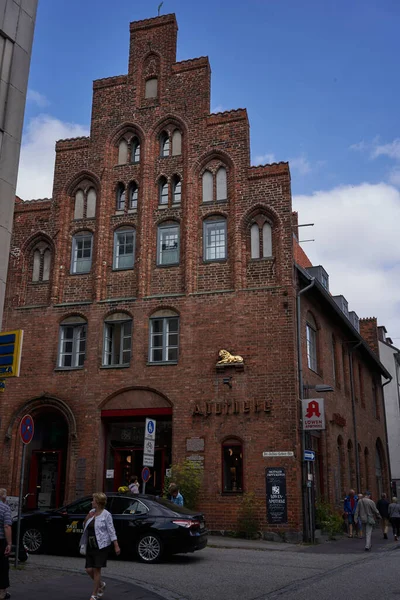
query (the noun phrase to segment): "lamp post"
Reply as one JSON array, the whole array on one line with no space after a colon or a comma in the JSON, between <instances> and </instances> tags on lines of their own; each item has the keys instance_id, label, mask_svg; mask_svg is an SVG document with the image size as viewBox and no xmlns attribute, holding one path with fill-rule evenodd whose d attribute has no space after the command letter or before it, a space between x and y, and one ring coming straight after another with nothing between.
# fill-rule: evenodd
<instances>
[{"instance_id":1,"label":"lamp post","mask_svg":"<svg viewBox=\"0 0 400 600\"><path fill-rule=\"evenodd\" d=\"M312 469L310 460L305 461L305 450L310 449L311 451L311 437L310 433L305 431L304 426L304 422L302 422L303 438L303 462L302 473L304 494L303 498L305 503L304 509L305 533L304 537L305 541L313 543L315 540L314 534L315 530L314 523L313 482L315 474ZM325 384L320 384L314 385L304 384L302 396L304 400L309 398L308 393L309 390L313 390L319 393L333 392L334 390L332 386ZM310 448L305 447L310 445Z\"/></svg>"}]
</instances>

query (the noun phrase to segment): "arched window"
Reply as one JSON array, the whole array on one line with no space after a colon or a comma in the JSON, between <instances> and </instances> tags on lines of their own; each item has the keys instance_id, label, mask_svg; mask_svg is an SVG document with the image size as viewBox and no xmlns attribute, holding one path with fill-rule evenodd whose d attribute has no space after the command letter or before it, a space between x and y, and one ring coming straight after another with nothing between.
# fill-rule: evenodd
<instances>
[{"instance_id":1,"label":"arched window","mask_svg":"<svg viewBox=\"0 0 400 600\"><path fill-rule=\"evenodd\" d=\"M118 151L118 165L122 165L127 163L128 159L128 145L127 140L123 139L119 142Z\"/></svg>"},{"instance_id":2,"label":"arched window","mask_svg":"<svg viewBox=\"0 0 400 600\"><path fill-rule=\"evenodd\" d=\"M227 173L225 167L220 167L217 172L216 177L216 201L223 201L227 199Z\"/></svg>"},{"instance_id":3,"label":"arched window","mask_svg":"<svg viewBox=\"0 0 400 600\"><path fill-rule=\"evenodd\" d=\"M87 202L86 217L89 218L94 218L96 214L96 192L94 188L90 188L88 192L87 193Z\"/></svg>"},{"instance_id":4,"label":"arched window","mask_svg":"<svg viewBox=\"0 0 400 600\"><path fill-rule=\"evenodd\" d=\"M203 202L212 202L213 198L213 176L211 172L207 170L203 173L202 182L202 196Z\"/></svg>"},{"instance_id":5,"label":"arched window","mask_svg":"<svg viewBox=\"0 0 400 600\"><path fill-rule=\"evenodd\" d=\"M49 281L50 277L51 259L51 251L46 242L42 241L36 247L33 252L33 260L32 281L37 283Z\"/></svg>"},{"instance_id":6,"label":"arched window","mask_svg":"<svg viewBox=\"0 0 400 600\"><path fill-rule=\"evenodd\" d=\"M160 137L160 156L163 157L168 157L170 153L170 140L169 136L167 132L163 132Z\"/></svg>"},{"instance_id":7,"label":"arched window","mask_svg":"<svg viewBox=\"0 0 400 600\"><path fill-rule=\"evenodd\" d=\"M172 201L175 205L176 204L181 202L181 187L182 189L180 177L176 175L173 177L172 184L172 188L173 192L172 197Z\"/></svg>"},{"instance_id":8,"label":"arched window","mask_svg":"<svg viewBox=\"0 0 400 600\"><path fill-rule=\"evenodd\" d=\"M158 228L157 247L157 265L172 265L179 264L179 247L180 243L179 226L175 221L161 224Z\"/></svg>"},{"instance_id":9,"label":"arched window","mask_svg":"<svg viewBox=\"0 0 400 600\"><path fill-rule=\"evenodd\" d=\"M39 249L34 250L33 259L33 268L32 281L37 283L40 279L41 261L41 253Z\"/></svg>"},{"instance_id":10,"label":"arched window","mask_svg":"<svg viewBox=\"0 0 400 600\"><path fill-rule=\"evenodd\" d=\"M121 183L117 185L116 198L116 210L121 211L125 210L125 206L126 196L125 186Z\"/></svg>"},{"instance_id":11,"label":"arched window","mask_svg":"<svg viewBox=\"0 0 400 600\"><path fill-rule=\"evenodd\" d=\"M259 259L260 257L260 231L259 227L257 223L254 223L251 227L251 258L254 259Z\"/></svg>"},{"instance_id":12,"label":"arched window","mask_svg":"<svg viewBox=\"0 0 400 600\"><path fill-rule=\"evenodd\" d=\"M161 177L159 181L159 205L168 205L168 183L165 177Z\"/></svg>"},{"instance_id":13,"label":"arched window","mask_svg":"<svg viewBox=\"0 0 400 600\"><path fill-rule=\"evenodd\" d=\"M176 129L173 133L172 138L172 155L174 156L181 155L182 151L182 135L180 131Z\"/></svg>"},{"instance_id":14,"label":"arched window","mask_svg":"<svg viewBox=\"0 0 400 600\"><path fill-rule=\"evenodd\" d=\"M203 258L206 262L225 260L227 257L227 223L225 218L218 216L219 217L214 217L204 220L203 227Z\"/></svg>"},{"instance_id":15,"label":"arched window","mask_svg":"<svg viewBox=\"0 0 400 600\"><path fill-rule=\"evenodd\" d=\"M96 201L97 197L96 190L92 187L85 187L89 183L84 181L84 187L77 190L75 194L74 215L74 219L78 220L86 218L95 218L96 214Z\"/></svg>"},{"instance_id":16,"label":"arched window","mask_svg":"<svg viewBox=\"0 0 400 600\"><path fill-rule=\"evenodd\" d=\"M104 323L104 336L103 359L103 366L129 366L131 357L132 325L132 319L124 313L115 313L107 317Z\"/></svg>"},{"instance_id":17,"label":"arched window","mask_svg":"<svg viewBox=\"0 0 400 600\"><path fill-rule=\"evenodd\" d=\"M223 493L243 493L243 446L240 440L233 438L223 442L222 447L222 461Z\"/></svg>"},{"instance_id":18,"label":"arched window","mask_svg":"<svg viewBox=\"0 0 400 600\"><path fill-rule=\"evenodd\" d=\"M72 243L71 273L75 274L82 273L87 273L91 271L93 244L93 233L85 231L87 232L81 232L73 236Z\"/></svg>"},{"instance_id":19,"label":"arched window","mask_svg":"<svg viewBox=\"0 0 400 600\"><path fill-rule=\"evenodd\" d=\"M158 79L154 77L149 79L145 82L145 98L156 98L158 94Z\"/></svg>"},{"instance_id":20,"label":"arched window","mask_svg":"<svg viewBox=\"0 0 400 600\"><path fill-rule=\"evenodd\" d=\"M309 368L317 373L318 368L317 351L317 326L314 318L312 314L308 312L307 316L306 331L307 361L307 363Z\"/></svg>"},{"instance_id":21,"label":"arched window","mask_svg":"<svg viewBox=\"0 0 400 600\"><path fill-rule=\"evenodd\" d=\"M131 141L131 162L134 163L139 163L140 161L140 142L138 138L134 137Z\"/></svg>"},{"instance_id":22,"label":"arched window","mask_svg":"<svg viewBox=\"0 0 400 600\"><path fill-rule=\"evenodd\" d=\"M44 251L43 256L43 265L42 280L47 282L50 278L51 255L51 253L50 248L46 248Z\"/></svg>"},{"instance_id":23,"label":"arched window","mask_svg":"<svg viewBox=\"0 0 400 600\"><path fill-rule=\"evenodd\" d=\"M136 210L138 206L138 188L137 184L134 182L130 184L129 199L129 209L134 210Z\"/></svg>"},{"instance_id":24,"label":"arched window","mask_svg":"<svg viewBox=\"0 0 400 600\"><path fill-rule=\"evenodd\" d=\"M76 192L75 197L74 219L83 219L84 215L84 192L80 189Z\"/></svg>"},{"instance_id":25,"label":"arched window","mask_svg":"<svg viewBox=\"0 0 400 600\"><path fill-rule=\"evenodd\" d=\"M270 224L266 222L263 226L262 232L263 246L263 258L267 258L272 256L272 229Z\"/></svg>"},{"instance_id":26,"label":"arched window","mask_svg":"<svg viewBox=\"0 0 400 600\"><path fill-rule=\"evenodd\" d=\"M149 355L149 362L154 363L169 363L176 364L178 360L179 344L179 316L171 310L160 310L153 314L150 319L150 332Z\"/></svg>"},{"instance_id":27,"label":"arched window","mask_svg":"<svg viewBox=\"0 0 400 600\"><path fill-rule=\"evenodd\" d=\"M86 349L87 324L84 318L77 316L73 316L65 319L60 325L59 349L58 356L58 368L64 368L68 369L77 368L82 368L84 364Z\"/></svg>"},{"instance_id":28,"label":"arched window","mask_svg":"<svg viewBox=\"0 0 400 600\"><path fill-rule=\"evenodd\" d=\"M133 268L135 256L135 230L131 227L123 227L116 230L114 234L114 258L113 265L114 269L128 269Z\"/></svg>"}]
</instances>

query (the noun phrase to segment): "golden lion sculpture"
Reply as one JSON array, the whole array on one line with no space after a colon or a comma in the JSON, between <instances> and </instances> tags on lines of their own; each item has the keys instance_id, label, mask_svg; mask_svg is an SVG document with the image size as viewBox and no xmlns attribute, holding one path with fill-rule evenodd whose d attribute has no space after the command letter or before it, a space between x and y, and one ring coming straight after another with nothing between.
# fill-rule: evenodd
<instances>
[{"instance_id":1,"label":"golden lion sculpture","mask_svg":"<svg viewBox=\"0 0 400 600\"><path fill-rule=\"evenodd\" d=\"M220 359L217 364L241 363L245 362L244 361L242 357L238 355L232 355L231 353L224 349L223 349L219 351L219 357Z\"/></svg>"}]
</instances>

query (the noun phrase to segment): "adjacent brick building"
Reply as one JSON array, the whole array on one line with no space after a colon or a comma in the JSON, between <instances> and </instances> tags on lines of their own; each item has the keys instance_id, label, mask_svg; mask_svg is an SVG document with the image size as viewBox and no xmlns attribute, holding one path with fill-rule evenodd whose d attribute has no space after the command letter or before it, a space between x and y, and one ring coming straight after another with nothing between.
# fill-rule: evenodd
<instances>
[{"instance_id":1,"label":"adjacent brick building","mask_svg":"<svg viewBox=\"0 0 400 600\"><path fill-rule=\"evenodd\" d=\"M250 167L249 123L245 108L210 115L210 66L206 57L176 63L177 26L174 14L132 23L128 74L94 82L91 137L58 141L52 199L16 202L4 329L22 328L25 333L21 378L9 381L2 402L0 479L17 492L20 461L19 418L28 411L35 417L36 433L29 450L29 465L24 491L31 491L30 506L54 506L98 489L115 490L133 473L141 474L144 420L151 415L158 421L153 488L161 492L166 467L187 457L205 467L201 503L211 529L234 530L243 493L254 491L261 531L295 533L302 530L302 464L296 318L296 291L310 282L309 263L296 242L297 215L292 212L289 165L285 163ZM310 439L318 454L316 492L338 502L347 486L356 482L348 354L356 343L353 359L361 369L362 392L356 393L357 439L363 459L362 485L388 487L385 431L379 379L386 371L318 280L302 298L301 322L304 384L330 383L335 391L326 395L326 430ZM287 492L287 517L276 524L267 522L265 468L284 468ZM217 365L221 348L243 358L243 362ZM375 479L375 448L383 465L380 479ZM332 335L335 339L335 364L332 357ZM288 455L262 457L271 451Z\"/></svg>"}]
</instances>

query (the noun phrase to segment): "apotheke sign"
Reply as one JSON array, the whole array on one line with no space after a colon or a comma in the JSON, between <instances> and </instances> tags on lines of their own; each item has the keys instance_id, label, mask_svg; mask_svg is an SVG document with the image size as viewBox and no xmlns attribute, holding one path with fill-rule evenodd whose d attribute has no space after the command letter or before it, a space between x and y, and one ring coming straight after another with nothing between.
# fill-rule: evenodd
<instances>
[{"instance_id":1,"label":"apotheke sign","mask_svg":"<svg viewBox=\"0 0 400 600\"><path fill-rule=\"evenodd\" d=\"M316 430L325 430L325 423L324 398L317 398L315 399L306 399L302 400L303 426L304 431Z\"/></svg>"}]
</instances>

